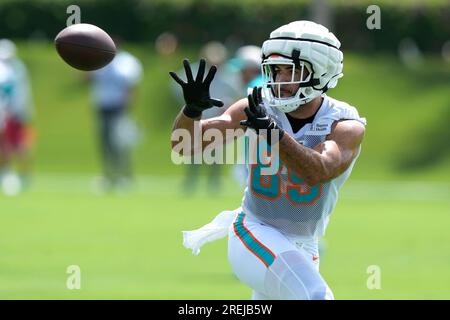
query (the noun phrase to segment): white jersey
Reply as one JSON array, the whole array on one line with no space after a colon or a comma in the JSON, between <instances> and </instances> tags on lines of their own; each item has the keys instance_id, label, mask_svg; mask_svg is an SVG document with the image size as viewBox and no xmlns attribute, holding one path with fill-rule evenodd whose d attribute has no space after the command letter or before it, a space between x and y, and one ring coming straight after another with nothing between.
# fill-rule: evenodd
<instances>
[{"instance_id":1,"label":"white jersey","mask_svg":"<svg viewBox=\"0 0 450 320\"><path fill-rule=\"evenodd\" d=\"M0 61L0 130L4 129L7 113L7 109L10 104L11 98L11 94L10 94L12 86L12 72L10 67L4 63Z\"/></svg>"},{"instance_id":2,"label":"white jersey","mask_svg":"<svg viewBox=\"0 0 450 320\"><path fill-rule=\"evenodd\" d=\"M128 52L120 51L108 65L98 70L93 73L93 97L96 107L103 110L112 108L123 107L127 102L130 89L136 85L140 80L142 76L142 66L139 60Z\"/></svg>"},{"instance_id":3,"label":"white jersey","mask_svg":"<svg viewBox=\"0 0 450 320\"><path fill-rule=\"evenodd\" d=\"M27 69L25 65L22 61L18 59L14 59L9 61L8 65L11 70L13 75L11 80L11 84L10 101L8 108L8 113L12 116L18 120L25 121L29 121L33 114L33 108L32 95L30 83Z\"/></svg>"},{"instance_id":4,"label":"white jersey","mask_svg":"<svg viewBox=\"0 0 450 320\"><path fill-rule=\"evenodd\" d=\"M261 169L262 165L248 164L249 173L242 206L243 212L256 218L262 222L273 226L288 236L311 238L318 238L324 234L330 215L334 208L338 198L338 191L349 176L356 161L356 157L347 170L337 177L327 182L312 186L305 185L301 179L291 172L281 162L279 172L274 175L261 175ZM335 121L347 119L356 120L366 125L365 119L360 117L356 109L346 103L331 98L323 94L323 102L312 123L307 124L294 134L288 119L284 113L276 109L266 106L266 110L271 114L279 126L283 129L298 142L307 147L312 148L325 140L327 135L331 132L332 125Z\"/></svg>"}]
</instances>

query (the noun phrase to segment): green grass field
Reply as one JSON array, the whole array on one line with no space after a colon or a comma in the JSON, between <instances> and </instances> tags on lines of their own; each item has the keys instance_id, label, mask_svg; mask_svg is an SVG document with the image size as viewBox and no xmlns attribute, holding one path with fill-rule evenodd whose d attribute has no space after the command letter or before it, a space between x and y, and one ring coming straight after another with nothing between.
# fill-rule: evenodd
<instances>
[{"instance_id":1,"label":"green grass field","mask_svg":"<svg viewBox=\"0 0 450 320\"><path fill-rule=\"evenodd\" d=\"M135 153L138 188L127 195L96 196L90 190L91 179L99 170L88 84L83 81L83 75L65 66L48 43L20 43L19 51L30 69L36 106L35 126L38 136L35 153L33 186L29 191L15 198L0 197L0 299L32 298L76 299L80 298L195 299L248 299L251 291L238 282L228 265L225 239L205 246L197 258L182 246L181 231L201 227L222 210L238 208L243 194L227 174L224 192L215 198L201 192L193 197L186 197L180 189L183 170L170 162L169 137L172 120L179 109L167 89L169 83L168 70L179 70L181 58L186 55L195 60L195 48L188 48L174 57L158 58L149 46L128 46L144 63L145 74L137 95L134 114L144 133L144 140ZM450 299L450 160L448 116L450 68L437 56L426 57L422 65L412 70L402 66L394 55L367 55L346 53L343 79L330 95L356 105L368 122L362 153L348 182L344 187L326 236L326 252L322 257L321 272L333 290L337 299ZM68 290L66 269L70 264L81 267L81 290ZM367 290L367 268L372 265L381 267L381 290Z\"/></svg>"},{"instance_id":2,"label":"green grass field","mask_svg":"<svg viewBox=\"0 0 450 320\"><path fill-rule=\"evenodd\" d=\"M227 261L226 241L222 240L205 246L198 257L182 246L181 231L196 228L208 222L218 212L239 206L241 194L229 181L221 196L213 197L201 193L191 198L177 192L180 180L161 177L140 178L138 189L129 195L96 196L89 193L89 176L38 175L35 190L18 198L2 199L2 220L0 268L0 299L34 298L189 299L248 299L251 291L236 280ZM353 181L344 186L339 204L332 218L326 240L327 248L322 258L321 271L338 299L449 299L450 234L448 229L450 218L449 184L441 183L420 184L403 182L380 183ZM78 265L81 269L81 290L66 289L66 270L69 265ZM368 275L366 271L371 264L381 267L381 290L368 290L366 286Z\"/></svg>"}]
</instances>

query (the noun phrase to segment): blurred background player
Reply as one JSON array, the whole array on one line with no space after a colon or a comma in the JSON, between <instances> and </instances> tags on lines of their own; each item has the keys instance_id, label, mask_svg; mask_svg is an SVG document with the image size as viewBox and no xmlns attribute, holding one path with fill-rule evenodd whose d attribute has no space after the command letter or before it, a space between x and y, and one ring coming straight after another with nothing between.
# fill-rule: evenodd
<instances>
[{"instance_id":1,"label":"blurred background player","mask_svg":"<svg viewBox=\"0 0 450 320\"><path fill-rule=\"evenodd\" d=\"M236 52L235 57L229 61L229 68L235 68L235 72L238 76L234 80L238 85L242 94L239 98L247 96L249 90L256 86L262 86L263 82L261 72L261 49L259 46L251 45L241 46ZM233 165L233 178L244 188L247 178L247 169L245 164L238 164ZM242 140L245 138L241 137L237 138ZM240 154L237 158L241 158ZM239 147L238 150L242 150Z\"/></svg>"},{"instance_id":2,"label":"blurred background player","mask_svg":"<svg viewBox=\"0 0 450 320\"><path fill-rule=\"evenodd\" d=\"M5 39L0 39L0 79L1 102L0 129L2 132L0 140L0 179L3 192L8 195L16 195L30 184L31 159L30 152L33 136L31 126L31 121L33 106L30 86L27 69L23 62L16 55L16 46L11 40Z\"/></svg>"},{"instance_id":3,"label":"blurred background player","mask_svg":"<svg viewBox=\"0 0 450 320\"><path fill-rule=\"evenodd\" d=\"M243 89L244 96L248 94L248 89L253 87L262 85L261 66L261 49L259 46L251 45L246 45L239 48L236 52L234 58L230 60L229 65L234 67L239 74L237 81L239 86Z\"/></svg>"},{"instance_id":4,"label":"blurred background player","mask_svg":"<svg viewBox=\"0 0 450 320\"><path fill-rule=\"evenodd\" d=\"M90 74L93 83L92 92L95 108L97 114L98 130L103 169L103 175L97 182L96 188L101 192L110 190L114 188L125 189L131 186L132 176L131 149L136 144L138 136L137 127L128 115L135 93L135 89L142 76L142 66L140 61L130 53L123 50L118 50L116 56L111 63L105 67ZM120 42L115 39L116 45Z\"/></svg>"}]
</instances>

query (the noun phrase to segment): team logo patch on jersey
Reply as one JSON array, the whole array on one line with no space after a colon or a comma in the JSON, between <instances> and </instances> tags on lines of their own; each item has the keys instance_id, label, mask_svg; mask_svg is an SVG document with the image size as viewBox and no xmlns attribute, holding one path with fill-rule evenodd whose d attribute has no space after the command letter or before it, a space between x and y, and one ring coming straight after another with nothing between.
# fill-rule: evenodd
<instances>
[{"instance_id":1,"label":"team logo patch on jersey","mask_svg":"<svg viewBox=\"0 0 450 320\"><path fill-rule=\"evenodd\" d=\"M330 133L331 131L332 125L332 121L324 123L325 122L317 123L313 124L311 128L308 132L304 133L307 135L325 135Z\"/></svg>"}]
</instances>

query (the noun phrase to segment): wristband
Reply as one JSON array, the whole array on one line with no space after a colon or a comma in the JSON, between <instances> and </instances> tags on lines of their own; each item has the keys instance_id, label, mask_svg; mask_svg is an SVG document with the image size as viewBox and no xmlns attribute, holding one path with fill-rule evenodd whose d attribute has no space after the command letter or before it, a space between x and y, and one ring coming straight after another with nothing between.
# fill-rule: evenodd
<instances>
[{"instance_id":1,"label":"wristband","mask_svg":"<svg viewBox=\"0 0 450 320\"><path fill-rule=\"evenodd\" d=\"M190 108L186 105L185 105L182 110L183 114L189 118L194 119L201 117L202 113L202 111L195 110L191 108Z\"/></svg>"}]
</instances>

